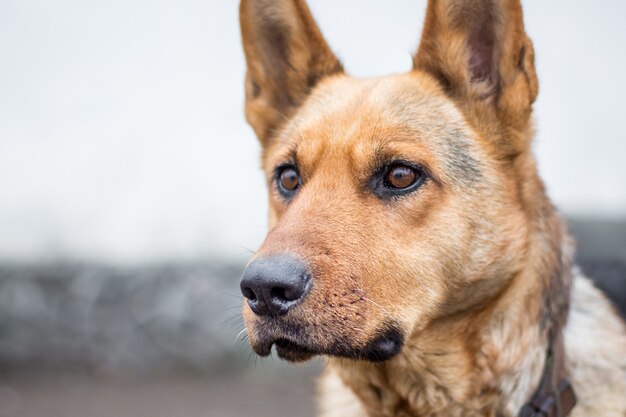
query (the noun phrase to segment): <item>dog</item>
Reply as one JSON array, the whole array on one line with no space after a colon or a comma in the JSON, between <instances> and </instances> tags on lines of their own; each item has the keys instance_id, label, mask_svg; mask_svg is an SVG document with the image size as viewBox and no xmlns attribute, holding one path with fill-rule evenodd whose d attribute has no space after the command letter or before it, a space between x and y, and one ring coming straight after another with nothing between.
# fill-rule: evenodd
<instances>
[{"instance_id":1,"label":"dog","mask_svg":"<svg viewBox=\"0 0 626 417\"><path fill-rule=\"evenodd\" d=\"M525 31L520 0L429 0L422 36L410 73L361 80L349 77L328 45L303 0L242 0L240 6L242 40L247 64L245 114L261 144L263 166L269 191L269 233L243 274L240 286L245 299L243 314L250 345L258 355L268 356L274 346L280 358L297 363L321 354L329 364L320 381L320 417L523 416L626 417L626 332L624 323L602 293L573 265L573 246L565 225L547 196L530 146L533 135L532 106L539 92L532 44Z\"/></svg>"}]
</instances>

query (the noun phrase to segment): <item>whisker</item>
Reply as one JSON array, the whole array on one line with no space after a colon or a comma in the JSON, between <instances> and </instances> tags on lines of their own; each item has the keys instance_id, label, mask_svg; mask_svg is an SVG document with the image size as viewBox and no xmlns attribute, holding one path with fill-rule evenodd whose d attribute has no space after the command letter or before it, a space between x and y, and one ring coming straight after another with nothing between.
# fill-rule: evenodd
<instances>
[{"instance_id":1,"label":"whisker","mask_svg":"<svg viewBox=\"0 0 626 417\"><path fill-rule=\"evenodd\" d=\"M248 252L254 254L256 253L256 251L248 247L243 245L237 244L236 246L242 249L243 249Z\"/></svg>"},{"instance_id":2,"label":"whisker","mask_svg":"<svg viewBox=\"0 0 626 417\"><path fill-rule=\"evenodd\" d=\"M242 295L230 294L224 292L222 295L223 295L240 300L242 299Z\"/></svg>"},{"instance_id":3,"label":"whisker","mask_svg":"<svg viewBox=\"0 0 626 417\"><path fill-rule=\"evenodd\" d=\"M391 314L383 307L379 304L368 298L364 296L360 298L362 299L369 302L373 304L379 308L386 314L389 316L391 316Z\"/></svg>"},{"instance_id":4,"label":"whisker","mask_svg":"<svg viewBox=\"0 0 626 417\"><path fill-rule=\"evenodd\" d=\"M244 327L236 336L234 340L233 341L232 345L234 345L236 342L238 338L241 342L240 336L247 331L246 330Z\"/></svg>"},{"instance_id":5,"label":"whisker","mask_svg":"<svg viewBox=\"0 0 626 417\"><path fill-rule=\"evenodd\" d=\"M228 324L232 325L232 324L243 320L243 317L239 314L237 314L230 317L226 318L219 323L220 326L223 326Z\"/></svg>"},{"instance_id":6,"label":"whisker","mask_svg":"<svg viewBox=\"0 0 626 417\"><path fill-rule=\"evenodd\" d=\"M246 360L246 367L247 367L249 362L251 358L254 353L253 349L252 351L251 349Z\"/></svg>"},{"instance_id":7,"label":"whisker","mask_svg":"<svg viewBox=\"0 0 626 417\"><path fill-rule=\"evenodd\" d=\"M232 306L224 308L223 313L225 313L230 311L234 309L241 309L242 307L242 305L234 305L236 306Z\"/></svg>"},{"instance_id":8,"label":"whisker","mask_svg":"<svg viewBox=\"0 0 626 417\"><path fill-rule=\"evenodd\" d=\"M221 325L225 327L227 326L231 329L238 329L242 328L240 326L243 324L241 320L233 320L229 323L224 323Z\"/></svg>"}]
</instances>

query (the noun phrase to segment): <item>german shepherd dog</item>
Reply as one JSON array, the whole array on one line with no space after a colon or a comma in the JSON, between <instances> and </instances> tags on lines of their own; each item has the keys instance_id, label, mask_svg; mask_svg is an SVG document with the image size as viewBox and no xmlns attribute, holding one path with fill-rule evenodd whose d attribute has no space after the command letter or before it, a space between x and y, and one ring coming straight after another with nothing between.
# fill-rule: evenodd
<instances>
[{"instance_id":1,"label":"german shepherd dog","mask_svg":"<svg viewBox=\"0 0 626 417\"><path fill-rule=\"evenodd\" d=\"M547 196L531 152L532 106L539 92L532 44L525 32L520 0L429 0L421 42L409 73L378 78L357 79L349 77L321 34L304 0L241 0L240 15L243 45L247 62L245 113L262 146L262 161L269 189L270 231L241 278L245 325L253 351L264 357L274 346L280 358L297 363L322 354L329 363L320 383L320 415L324 417L525 416L626 417L626 329L610 303L572 263L573 248L567 230Z\"/></svg>"}]
</instances>

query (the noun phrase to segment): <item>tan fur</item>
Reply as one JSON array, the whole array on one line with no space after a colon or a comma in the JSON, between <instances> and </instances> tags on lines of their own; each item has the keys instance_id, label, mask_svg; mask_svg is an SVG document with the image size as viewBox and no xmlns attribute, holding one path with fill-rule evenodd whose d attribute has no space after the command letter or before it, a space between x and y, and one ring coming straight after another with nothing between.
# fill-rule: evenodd
<instances>
[{"instance_id":1,"label":"tan fur","mask_svg":"<svg viewBox=\"0 0 626 417\"><path fill-rule=\"evenodd\" d=\"M531 110L538 91L532 44L524 30L521 6L517 0L431 0L413 71L406 74L367 79L349 78L333 55L302 0L242 0L241 5L242 34L248 67L246 82L246 113L263 146L263 164L270 192L270 232L255 258L281 253L291 253L306 261L313 277L313 288L303 303L278 321L269 321L244 307L245 324L253 348L270 332L324 354L338 347L359 352L391 322L405 335L402 351L387 362L377 363L332 356L321 386L321 417L515 416L537 387L546 357L548 334L564 330L568 365L580 401L572 416L626 416L626 331L606 299L572 268L568 233L547 197L530 148L532 133ZM369 181L381 162L398 160L410 161L426 168L430 178L414 193L385 201L371 191ZM303 185L291 202L280 196L276 188L275 169L285 162L297 166ZM311 354L282 352L291 361L307 360ZM573 274L575 278L572 310L567 323Z\"/></svg>"},{"instance_id":2,"label":"tan fur","mask_svg":"<svg viewBox=\"0 0 626 417\"><path fill-rule=\"evenodd\" d=\"M577 272L572 295L572 309L565 332L565 339L568 363L578 398L578 404L572 413L571 417L622 417L626 411L624 402L626 390L626 342L624 325L612 309L608 301L591 283L587 278ZM418 414L401 414L396 409L387 414L368 414L364 408L356 409L353 402L359 400L344 381L359 378L365 387L373 380L380 381L380 371L374 371L377 377L363 377L363 372L349 371L342 381L340 376L347 368L333 366L327 369L320 382L320 417L363 417L373 415L391 415L395 416L432 415L433 408L438 407L434 415L451 416L488 416L497 414L486 409L480 410L481 403L470 398L460 398L461 404L456 403L452 395L448 394L436 376L431 374L432 369L450 368L451 360L438 358L443 364L431 364L427 354L424 361L412 360L413 372L408 373L400 360L396 370L392 365L385 369L388 374L395 375L396 388L379 389L388 402L400 400L392 393L406 391L406 398L410 398L420 410ZM525 359L516 365L518 375L512 375L492 384L497 385L511 397L518 397L505 406L510 410L501 414L515 416L521 404L527 400L524 393L534 389L545 355L544 350L536 348L525 354ZM466 376L458 373L458 368L454 368L451 385L458 389ZM401 376L408 374L418 376L417 381L403 381ZM501 351L511 355L511 346L503 346ZM512 388L518 381L522 382L520 387ZM431 404L427 411L424 406L425 402ZM473 370L478 374L486 370ZM407 393L414 389L413 396Z\"/></svg>"}]
</instances>

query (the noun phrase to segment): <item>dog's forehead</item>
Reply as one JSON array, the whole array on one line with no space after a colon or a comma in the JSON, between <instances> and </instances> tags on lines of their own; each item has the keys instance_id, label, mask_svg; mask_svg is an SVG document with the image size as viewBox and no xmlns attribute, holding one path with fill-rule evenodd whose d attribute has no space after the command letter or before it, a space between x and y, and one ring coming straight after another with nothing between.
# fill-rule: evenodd
<instances>
[{"instance_id":1,"label":"dog's forehead","mask_svg":"<svg viewBox=\"0 0 626 417\"><path fill-rule=\"evenodd\" d=\"M356 79L345 76L336 76L324 81L317 87L285 130L280 141L297 149L299 163L312 166L325 156L338 161L343 156L362 165L385 146L396 143L405 148L410 147L413 152L431 159L433 164L439 164L442 170L460 170L475 176L478 170L476 135L466 122L462 114L451 100L447 98L438 85L429 77L416 72L379 78Z\"/></svg>"},{"instance_id":2,"label":"dog's forehead","mask_svg":"<svg viewBox=\"0 0 626 417\"><path fill-rule=\"evenodd\" d=\"M427 76L422 76L418 73L405 74L374 78L358 79L342 75L329 78L321 83L313 92L299 113L298 122L301 129L318 129L322 126L327 126L332 129L340 126L357 128L380 127L380 123L398 125L404 122L413 124L424 123L428 129L435 120L440 120L444 113L450 113L450 119L454 119L454 105L442 93L440 88Z\"/></svg>"}]
</instances>

